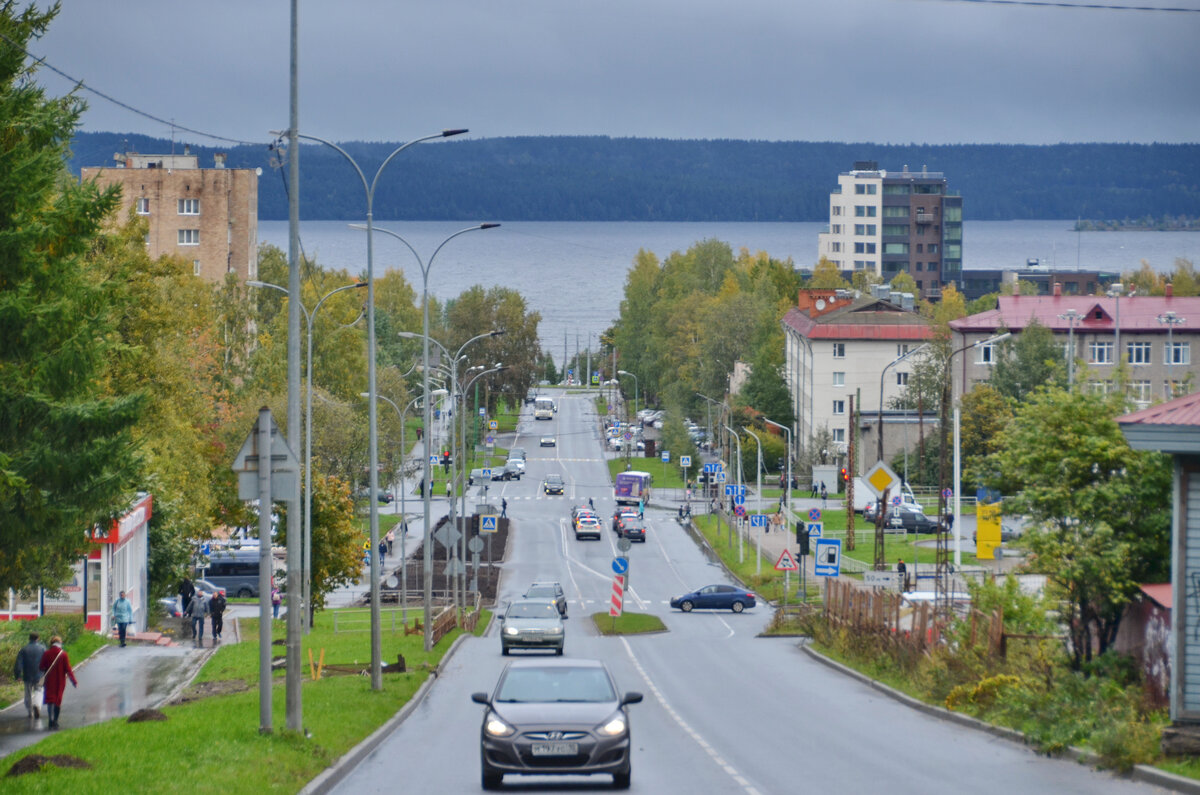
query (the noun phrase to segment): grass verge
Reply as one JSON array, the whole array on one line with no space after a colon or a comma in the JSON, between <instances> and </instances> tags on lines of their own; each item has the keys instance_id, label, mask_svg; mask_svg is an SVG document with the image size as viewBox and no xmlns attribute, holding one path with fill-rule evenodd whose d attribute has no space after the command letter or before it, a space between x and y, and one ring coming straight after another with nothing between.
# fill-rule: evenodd
<instances>
[{"instance_id":1,"label":"grass verge","mask_svg":"<svg viewBox=\"0 0 1200 795\"><path fill-rule=\"evenodd\" d=\"M186 778L189 792L257 794L266 791L295 792L384 723L411 699L461 632L450 632L429 654L423 651L423 637L383 631L383 658L386 663L403 654L409 672L385 675L381 691L371 691L369 676L327 674L315 682L310 678L309 649L316 661L324 649L326 665L369 665L370 634L366 632L334 633L331 611L320 614L318 626L303 640L301 655L304 663L303 722L309 737L287 730L282 671L274 676L273 734L259 734L259 716L257 621L242 620L243 643L221 647L200 672L196 684L219 682L251 689L164 706L165 722L128 723L124 718L49 735L44 741L2 760L0 776L5 776L13 764L29 754L68 754L92 764L91 770L47 768L40 772L5 779L5 793L37 793L64 790L80 793L105 793L133 789L146 792L171 791ZM212 775L189 775L197 760L208 760L219 767ZM490 614L480 616L477 633L486 628ZM281 638L285 630L281 622L274 635Z\"/></svg>"},{"instance_id":2,"label":"grass verge","mask_svg":"<svg viewBox=\"0 0 1200 795\"><path fill-rule=\"evenodd\" d=\"M598 612L591 615L593 622L602 635L632 635L668 631L660 617L654 615L628 612L623 612L621 616L614 618L606 612Z\"/></svg>"}]
</instances>

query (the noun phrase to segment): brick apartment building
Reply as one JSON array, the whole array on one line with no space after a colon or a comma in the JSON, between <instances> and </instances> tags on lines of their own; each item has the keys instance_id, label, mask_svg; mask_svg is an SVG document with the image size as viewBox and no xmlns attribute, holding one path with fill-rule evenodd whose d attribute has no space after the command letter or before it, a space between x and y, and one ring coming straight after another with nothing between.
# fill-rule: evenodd
<instances>
[{"instance_id":1,"label":"brick apartment building","mask_svg":"<svg viewBox=\"0 0 1200 795\"><path fill-rule=\"evenodd\" d=\"M194 275L219 283L229 271L236 273L240 281L257 278L257 233L258 169L226 169L224 154L216 154L214 168L200 168L198 158L186 149L182 155L145 155L127 152L115 167L88 167L81 170L81 180L94 180L103 186L115 184L122 186L126 212L121 215L122 222L130 210L146 219L149 225L146 242L151 257L167 255L179 257L191 263Z\"/></svg>"}]
</instances>

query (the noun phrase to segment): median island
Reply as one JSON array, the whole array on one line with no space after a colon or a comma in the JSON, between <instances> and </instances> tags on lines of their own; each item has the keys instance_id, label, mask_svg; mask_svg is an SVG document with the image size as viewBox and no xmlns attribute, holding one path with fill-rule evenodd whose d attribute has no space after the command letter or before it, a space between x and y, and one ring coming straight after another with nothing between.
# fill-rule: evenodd
<instances>
[{"instance_id":1,"label":"median island","mask_svg":"<svg viewBox=\"0 0 1200 795\"><path fill-rule=\"evenodd\" d=\"M591 617L595 625L602 635L634 635L668 631L664 623L657 615L623 612L621 616L613 618L608 612L596 612Z\"/></svg>"}]
</instances>

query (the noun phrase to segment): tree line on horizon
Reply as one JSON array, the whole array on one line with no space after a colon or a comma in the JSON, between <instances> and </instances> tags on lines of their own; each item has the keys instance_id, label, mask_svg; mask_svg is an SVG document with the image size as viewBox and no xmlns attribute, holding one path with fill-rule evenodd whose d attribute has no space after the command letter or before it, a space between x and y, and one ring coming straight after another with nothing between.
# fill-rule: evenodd
<instances>
[{"instance_id":1,"label":"tree line on horizon","mask_svg":"<svg viewBox=\"0 0 1200 795\"><path fill-rule=\"evenodd\" d=\"M424 144L407 151L380 180L374 206L376 220L627 221L722 222L827 222L829 194L837 185L837 175L851 169L856 160L874 160L887 171L937 171L946 175L949 191L963 195L966 220L1097 219L1200 215L1200 144L1065 143L1052 145L960 144L945 145L614 138L599 136L549 136L453 140ZM365 216L365 201L359 180L342 157L327 146L302 145L301 215L308 220L355 220ZM262 146L214 147L188 144L202 167L212 167L214 152L226 152L230 168L263 168L259 184L259 219L286 220L287 200L281 149ZM78 176L81 167L112 165L114 155L133 150L143 154L182 153L185 143L141 135L100 132L75 134L67 166ZM340 143L370 174L398 144L384 142Z\"/></svg>"}]
</instances>

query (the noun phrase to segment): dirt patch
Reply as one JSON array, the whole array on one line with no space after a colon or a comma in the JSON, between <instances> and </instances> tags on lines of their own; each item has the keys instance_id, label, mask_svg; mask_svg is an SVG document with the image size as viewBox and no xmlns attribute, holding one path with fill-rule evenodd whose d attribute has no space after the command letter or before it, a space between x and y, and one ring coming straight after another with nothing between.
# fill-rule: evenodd
<instances>
[{"instance_id":1,"label":"dirt patch","mask_svg":"<svg viewBox=\"0 0 1200 795\"><path fill-rule=\"evenodd\" d=\"M127 722L132 723L152 721L165 721L169 718L159 710L144 708L136 711L127 718Z\"/></svg>"},{"instance_id":2,"label":"dirt patch","mask_svg":"<svg viewBox=\"0 0 1200 795\"><path fill-rule=\"evenodd\" d=\"M243 692L253 689L245 680L231 680L209 681L191 684L178 698L171 702L174 705L184 704L206 698Z\"/></svg>"},{"instance_id":3,"label":"dirt patch","mask_svg":"<svg viewBox=\"0 0 1200 795\"><path fill-rule=\"evenodd\" d=\"M91 769L93 765L82 759L67 755L60 755L48 756L37 754L33 754L23 758L14 764L8 772L7 776L16 776L39 772L48 765L61 768Z\"/></svg>"}]
</instances>

